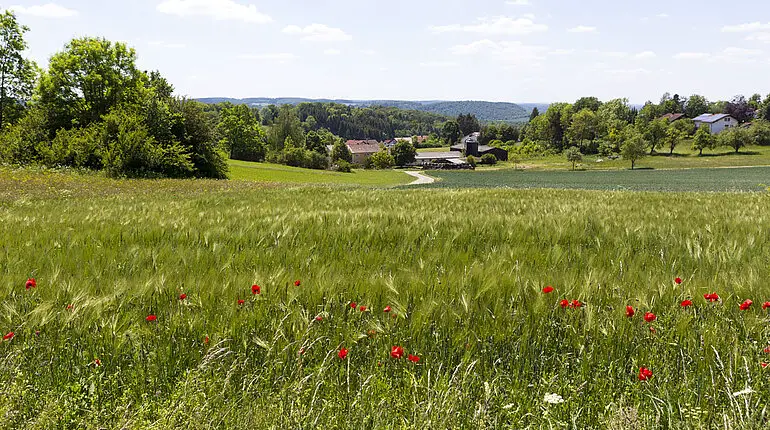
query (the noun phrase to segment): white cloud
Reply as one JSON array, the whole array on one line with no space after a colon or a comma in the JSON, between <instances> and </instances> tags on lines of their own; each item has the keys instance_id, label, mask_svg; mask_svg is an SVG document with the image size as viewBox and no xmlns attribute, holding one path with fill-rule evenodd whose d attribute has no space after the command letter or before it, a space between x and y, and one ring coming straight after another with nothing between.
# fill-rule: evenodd
<instances>
[{"instance_id":1,"label":"white cloud","mask_svg":"<svg viewBox=\"0 0 770 430\"><path fill-rule=\"evenodd\" d=\"M770 43L770 32L758 32L750 35L746 37L746 40L766 43Z\"/></svg>"},{"instance_id":2,"label":"white cloud","mask_svg":"<svg viewBox=\"0 0 770 430\"><path fill-rule=\"evenodd\" d=\"M160 41L151 41L147 43L151 46L169 49L181 49L186 48L187 45L182 43L172 43Z\"/></svg>"},{"instance_id":3,"label":"white cloud","mask_svg":"<svg viewBox=\"0 0 770 430\"><path fill-rule=\"evenodd\" d=\"M55 3L46 3L48 4L29 6L10 6L8 9L13 11L20 15L27 15L48 18L66 18L78 15L78 11L64 7Z\"/></svg>"},{"instance_id":4,"label":"white cloud","mask_svg":"<svg viewBox=\"0 0 770 430\"><path fill-rule=\"evenodd\" d=\"M324 51L324 55L335 56L336 56L341 54L341 51L336 49L328 49Z\"/></svg>"},{"instance_id":5,"label":"white cloud","mask_svg":"<svg viewBox=\"0 0 770 430\"><path fill-rule=\"evenodd\" d=\"M429 29L435 33L463 32L493 35L520 35L548 31L548 25L535 23L532 16L517 18L500 16L489 18L478 18L474 24L456 24L441 26L434 26Z\"/></svg>"},{"instance_id":6,"label":"white cloud","mask_svg":"<svg viewBox=\"0 0 770 430\"><path fill-rule=\"evenodd\" d=\"M555 49L550 51L549 50L548 54L553 55L570 55L575 53L575 49Z\"/></svg>"},{"instance_id":7,"label":"white cloud","mask_svg":"<svg viewBox=\"0 0 770 430\"><path fill-rule=\"evenodd\" d=\"M366 50L361 50L361 52L363 55L372 56L377 55L377 51L369 49L364 49Z\"/></svg>"},{"instance_id":8,"label":"white cloud","mask_svg":"<svg viewBox=\"0 0 770 430\"><path fill-rule=\"evenodd\" d=\"M670 15L666 13L659 13L661 14L657 14L656 17L659 18L665 19L670 17Z\"/></svg>"},{"instance_id":9,"label":"white cloud","mask_svg":"<svg viewBox=\"0 0 770 430\"><path fill-rule=\"evenodd\" d=\"M735 25L724 26L721 31L724 32L731 32L735 33L744 32L750 32L762 30L766 30L770 29L770 22L763 24L760 22L754 22L750 23L747 23Z\"/></svg>"},{"instance_id":10,"label":"white cloud","mask_svg":"<svg viewBox=\"0 0 770 430\"><path fill-rule=\"evenodd\" d=\"M459 65L455 62L445 61L431 61L427 62L423 62L419 64L420 67L427 68L449 68L456 67Z\"/></svg>"},{"instance_id":11,"label":"white cloud","mask_svg":"<svg viewBox=\"0 0 770 430\"><path fill-rule=\"evenodd\" d=\"M529 0L509 0L505 3L509 5L520 6L526 6L530 5L530 4Z\"/></svg>"},{"instance_id":12,"label":"white cloud","mask_svg":"<svg viewBox=\"0 0 770 430\"><path fill-rule=\"evenodd\" d=\"M727 47L723 52L723 54L728 56L745 57L751 57L755 56L762 55L762 51L755 49L749 49L733 47Z\"/></svg>"},{"instance_id":13,"label":"white cloud","mask_svg":"<svg viewBox=\"0 0 770 430\"><path fill-rule=\"evenodd\" d=\"M709 58L711 55L707 53L699 52L685 52L674 55L673 59L684 60L699 60Z\"/></svg>"},{"instance_id":14,"label":"white cloud","mask_svg":"<svg viewBox=\"0 0 770 430\"><path fill-rule=\"evenodd\" d=\"M261 24L268 23L272 21L271 17L258 11L256 6L238 3L233 0L164 0L155 8L162 13L184 17L201 16L206 16L218 20L227 20Z\"/></svg>"},{"instance_id":15,"label":"white cloud","mask_svg":"<svg viewBox=\"0 0 770 430\"><path fill-rule=\"evenodd\" d=\"M252 60L271 61L277 63L285 63L294 60L298 58L295 54L289 53L264 53L262 54L243 54L238 56L238 59L247 60Z\"/></svg>"},{"instance_id":16,"label":"white cloud","mask_svg":"<svg viewBox=\"0 0 770 430\"><path fill-rule=\"evenodd\" d=\"M454 46L450 50L453 55L464 56L483 55L508 65L517 65L522 64L537 65L539 61L543 59L546 53L547 49L541 46L526 45L518 41L509 41L495 42L488 39L484 39L467 44Z\"/></svg>"},{"instance_id":17,"label":"white cloud","mask_svg":"<svg viewBox=\"0 0 770 430\"><path fill-rule=\"evenodd\" d=\"M303 28L296 25L290 25L281 30L286 34L297 35L302 36L302 40L318 42L330 42L347 41L352 40L352 36L340 29L331 27L321 24L312 24Z\"/></svg>"},{"instance_id":18,"label":"white cloud","mask_svg":"<svg viewBox=\"0 0 770 430\"><path fill-rule=\"evenodd\" d=\"M637 68L635 69L609 69L604 72L611 75L629 76L636 75L646 75L652 72L648 70L643 68Z\"/></svg>"},{"instance_id":19,"label":"white cloud","mask_svg":"<svg viewBox=\"0 0 770 430\"><path fill-rule=\"evenodd\" d=\"M588 26L580 25L579 26L572 28L568 29L567 31L571 33L593 33L597 32L597 28L592 26Z\"/></svg>"},{"instance_id":20,"label":"white cloud","mask_svg":"<svg viewBox=\"0 0 770 430\"><path fill-rule=\"evenodd\" d=\"M649 51L644 51L634 55L635 60L636 59L647 59L654 58L657 56L655 52Z\"/></svg>"}]
</instances>

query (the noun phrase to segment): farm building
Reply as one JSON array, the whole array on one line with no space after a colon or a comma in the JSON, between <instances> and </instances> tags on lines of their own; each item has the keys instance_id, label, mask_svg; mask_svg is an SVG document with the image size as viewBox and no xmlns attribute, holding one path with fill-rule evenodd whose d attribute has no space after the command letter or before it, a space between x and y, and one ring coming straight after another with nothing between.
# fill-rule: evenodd
<instances>
[{"instance_id":1,"label":"farm building","mask_svg":"<svg viewBox=\"0 0 770 430\"><path fill-rule=\"evenodd\" d=\"M712 134L718 134L728 128L734 127L738 127L740 123L728 114L703 114L693 119L697 128L707 127Z\"/></svg>"},{"instance_id":2,"label":"farm building","mask_svg":"<svg viewBox=\"0 0 770 430\"><path fill-rule=\"evenodd\" d=\"M427 169L467 169L471 167L466 161L464 156L459 152L453 151L455 152L427 152L417 153L413 166L420 166Z\"/></svg>"},{"instance_id":3,"label":"farm building","mask_svg":"<svg viewBox=\"0 0 770 430\"><path fill-rule=\"evenodd\" d=\"M477 132L463 138L461 143L451 147L451 151L461 152L467 156L481 157L487 154L494 154L499 161L508 161L508 152L501 148L497 148L485 145L479 145L479 140L480 133Z\"/></svg>"},{"instance_id":4,"label":"farm building","mask_svg":"<svg viewBox=\"0 0 770 430\"><path fill-rule=\"evenodd\" d=\"M380 151L380 144L375 140L350 140L345 143L352 155L352 160L354 164L363 165L368 157L369 157Z\"/></svg>"}]
</instances>

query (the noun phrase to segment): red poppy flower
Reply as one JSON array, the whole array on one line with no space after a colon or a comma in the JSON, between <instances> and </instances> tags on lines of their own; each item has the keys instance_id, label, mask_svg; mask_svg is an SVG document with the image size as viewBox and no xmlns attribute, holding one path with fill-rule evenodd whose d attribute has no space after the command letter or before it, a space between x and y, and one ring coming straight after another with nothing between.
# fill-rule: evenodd
<instances>
[{"instance_id":1,"label":"red poppy flower","mask_svg":"<svg viewBox=\"0 0 770 430\"><path fill-rule=\"evenodd\" d=\"M300 355L304 355L306 351L304 347L302 348L300 348L299 353Z\"/></svg>"},{"instance_id":2,"label":"red poppy flower","mask_svg":"<svg viewBox=\"0 0 770 430\"><path fill-rule=\"evenodd\" d=\"M94 367L100 367L102 363L101 363L100 359L96 358L98 359L95 359L93 363Z\"/></svg>"},{"instance_id":3,"label":"red poppy flower","mask_svg":"<svg viewBox=\"0 0 770 430\"><path fill-rule=\"evenodd\" d=\"M765 362L761 363L761 367L763 368L767 368L768 367L768 363L763 363Z\"/></svg>"},{"instance_id":4,"label":"red poppy flower","mask_svg":"<svg viewBox=\"0 0 770 430\"><path fill-rule=\"evenodd\" d=\"M28 278L28 279L25 284L25 286L26 290L30 290L32 288L36 288L36 280L33 278Z\"/></svg>"},{"instance_id":5,"label":"red poppy flower","mask_svg":"<svg viewBox=\"0 0 770 430\"><path fill-rule=\"evenodd\" d=\"M300 280L296 280L294 283L295 288L296 287L299 287L301 285L301 281Z\"/></svg>"},{"instance_id":6,"label":"red poppy flower","mask_svg":"<svg viewBox=\"0 0 770 430\"><path fill-rule=\"evenodd\" d=\"M404 351L402 347L398 346L393 346L391 350L391 357L395 358L396 359L400 359L404 356Z\"/></svg>"},{"instance_id":7,"label":"red poppy flower","mask_svg":"<svg viewBox=\"0 0 770 430\"><path fill-rule=\"evenodd\" d=\"M690 300L683 300L685 301L681 302L681 307L685 308L689 307L693 305L693 302Z\"/></svg>"},{"instance_id":8,"label":"red poppy flower","mask_svg":"<svg viewBox=\"0 0 770 430\"><path fill-rule=\"evenodd\" d=\"M751 300L746 300L739 306L740 310L745 311L749 310L753 303L753 301Z\"/></svg>"},{"instance_id":9,"label":"red poppy flower","mask_svg":"<svg viewBox=\"0 0 770 430\"><path fill-rule=\"evenodd\" d=\"M146 321L149 322L155 322L157 320L157 316L155 315L150 315L146 317Z\"/></svg>"},{"instance_id":10,"label":"red poppy flower","mask_svg":"<svg viewBox=\"0 0 770 430\"><path fill-rule=\"evenodd\" d=\"M344 360L347 356L349 351L345 348L341 348L338 353L338 357L342 360Z\"/></svg>"},{"instance_id":11,"label":"red poppy flower","mask_svg":"<svg viewBox=\"0 0 770 430\"><path fill-rule=\"evenodd\" d=\"M638 377L639 381L646 381L653 377L653 372L645 367L641 367L639 371L639 373Z\"/></svg>"},{"instance_id":12,"label":"red poppy flower","mask_svg":"<svg viewBox=\"0 0 770 430\"><path fill-rule=\"evenodd\" d=\"M261 294L261 288L260 286L255 284L256 285L253 285L251 289L253 295L257 295Z\"/></svg>"},{"instance_id":13,"label":"red poppy flower","mask_svg":"<svg viewBox=\"0 0 770 430\"><path fill-rule=\"evenodd\" d=\"M657 317L654 313L648 312L646 312L644 316L644 320L649 323L653 322L654 321L658 318Z\"/></svg>"},{"instance_id":14,"label":"red poppy flower","mask_svg":"<svg viewBox=\"0 0 770 430\"><path fill-rule=\"evenodd\" d=\"M360 306L359 309L361 312L365 312L367 311L367 307L365 306Z\"/></svg>"},{"instance_id":15,"label":"red poppy flower","mask_svg":"<svg viewBox=\"0 0 770 430\"><path fill-rule=\"evenodd\" d=\"M68 304L66 307L66 310L71 311L73 309L73 305L72 304Z\"/></svg>"},{"instance_id":16,"label":"red poppy flower","mask_svg":"<svg viewBox=\"0 0 770 430\"><path fill-rule=\"evenodd\" d=\"M352 302L351 301L350 306L352 309L356 309L358 305L357 304L356 302Z\"/></svg>"},{"instance_id":17,"label":"red poppy flower","mask_svg":"<svg viewBox=\"0 0 770 430\"><path fill-rule=\"evenodd\" d=\"M245 300L239 299L237 302L238 305L241 306L245 304Z\"/></svg>"},{"instance_id":18,"label":"red poppy flower","mask_svg":"<svg viewBox=\"0 0 770 430\"><path fill-rule=\"evenodd\" d=\"M579 301L577 300L573 300L571 304L570 303L570 307L574 308L578 308L582 307L583 304Z\"/></svg>"},{"instance_id":19,"label":"red poppy flower","mask_svg":"<svg viewBox=\"0 0 770 430\"><path fill-rule=\"evenodd\" d=\"M569 301L565 299L560 301L560 305L562 308L566 308L571 305Z\"/></svg>"},{"instance_id":20,"label":"red poppy flower","mask_svg":"<svg viewBox=\"0 0 770 430\"><path fill-rule=\"evenodd\" d=\"M315 321L320 322L323 320L323 317L319 315L320 316L316 316L315 319Z\"/></svg>"},{"instance_id":21,"label":"red poppy flower","mask_svg":"<svg viewBox=\"0 0 770 430\"><path fill-rule=\"evenodd\" d=\"M408 360L416 364L417 363L420 361L420 357L418 356L413 355L409 354L408 356Z\"/></svg>"},{"instance_id":22,"label":"red poppy flower","mask_svg":"<svg viewBox=\"0 0 770 430\"><path fill-rule=\"evenodd\" d=\"M710 293L712 294L704 294L704 298L710 302L718 302L720 299L719 295L715 293Z\"/></svg>"},{"instance_id":23,"label":"red poppy flower","mask_svg":"<svg viewBox=\"0 0 770 430\"><path fill-rule=\"evenodd\" d=\"M551 286L547 286L541 291L546 294L552 293L554 290L555 289Z\"/></svg>"},{"instance_id":24,"label":"red poppy flower","mask_svg":"<svg viewBox=\"0 0 770 430\"><path fill-rule=\"evenodd\" d=\"M680 285L682 283L682 279L678 277L675 279L675 283L678 285Z\"/></svg>"},{"instance_id":25,"label":"red poppy flower","mask_svg":"<svg viewBox=\"0 0 770 430\"><path fill-rule=\"evenodd\" d=\"M762 309L765 310L769 308L770 308L770 302L766 302L762 305Z\"/></svg>"},{"instance_id":26,"label":"red poppy flower","mask_svg":"<svg viewBox=\"0 0 770 430\"><path fill-rule=\"evenodd\" d=\"M10 340L15 336L15 333L14 332L10 332L3 336L3 341Z\"/></svg>"},{"instance_id":27,"label":"red poppy flower","mask_svg":"<svg viewBox=\"0 0 770 430\"><path fill-rule=\"evenodd\" d=\"M383 311L385 313L390 313L392 309L391 310L391 306L386 306Z\"/></svg>"},{"instance_id":28,"label":"red poppy flower","mask_svg":"<svg viewBox=\"0 0 770 430\"><path fill-rule=\"evenodd\" d=\"M179 300L184 301L182 300L186 300L188 296L184 293L179 296Z\"/></svg>"},{"instance_id":29,"label":"red poppy flower","mask_svg":"<svg viewBox=\"0 0 770 430\"><path fill-rule=\"evenodd\" d=\"M204 340L204 344L208 345L210 340L208 336L205 336Z\"/></svg>"},{"instance_id":30,"label":"red poppy flower","mask_svg":"<svg viewBox=\"0 0 770 430\"><path fill-rule=\"evenodd\" d=\"M632 318L635 314L635 311L633 307L631 306L627 306L626 309L626 315L628 318Z\"/></svg>"},{"instance_id":31,"label":"red poppy flower","mask_svg":"<svg viewBox=\"0 0 770 430\"><path fill-rule=\"evenodd\" d=\"M764 353L769 354L770 354L770 346L766 347L763 351Z\"/></svg>"}]
</instances>

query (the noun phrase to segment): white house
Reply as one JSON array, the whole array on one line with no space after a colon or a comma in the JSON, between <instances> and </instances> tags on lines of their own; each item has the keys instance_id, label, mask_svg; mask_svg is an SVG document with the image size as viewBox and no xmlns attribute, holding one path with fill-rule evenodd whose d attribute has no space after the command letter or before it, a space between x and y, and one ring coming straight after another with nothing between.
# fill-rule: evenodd
<instances>
[{"instance_id":1,"label":"white house","mask_svg":"<svg viewBox=\"0 0 770 430\"><path fill-rule=\"evenodd\" d=\"M737 127L739 126L739 122L728 114L703 114L693 119L697 129L704 126L707 127L712 134L718 134L728 128Z\"/></svg>"}]
</instances>

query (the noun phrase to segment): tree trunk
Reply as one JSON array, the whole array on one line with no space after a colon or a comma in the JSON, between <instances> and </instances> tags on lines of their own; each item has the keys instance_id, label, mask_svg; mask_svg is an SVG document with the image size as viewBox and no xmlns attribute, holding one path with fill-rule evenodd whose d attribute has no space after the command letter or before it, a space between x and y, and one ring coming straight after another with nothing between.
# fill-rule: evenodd
<instances>
[{"instance_id":1,"label":"tree trunk","mask_svg":"<svg viewBox=\"0 0 770 430\"><path fill-rule=\"evenodd\" d=\"M703 148L700 148L699 156L702 156Z\"/></svg>"}]
</instances>

